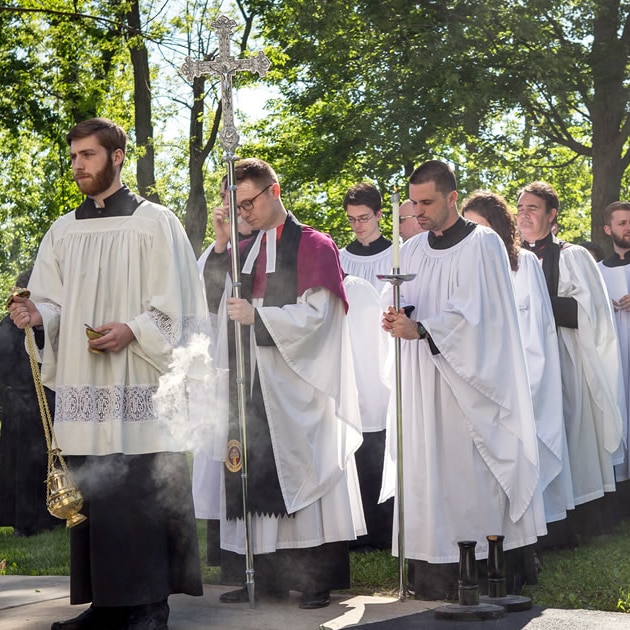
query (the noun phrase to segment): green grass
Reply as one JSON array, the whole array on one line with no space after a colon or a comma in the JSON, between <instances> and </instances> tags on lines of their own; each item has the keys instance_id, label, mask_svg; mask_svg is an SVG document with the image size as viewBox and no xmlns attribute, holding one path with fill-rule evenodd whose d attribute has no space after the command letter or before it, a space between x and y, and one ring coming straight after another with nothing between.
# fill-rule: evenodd
<instances>
[{"instance_id":1,"label":"green grass","mask_svg":"<svg viewBox=\"0 0 630 630\"><path fill-rule=\"evenodd\" d=\"M64 528L59 528L31 537L13 537L13 528L3 527L0 530L0 574L15 575L69 575L69 532Z\"/></svg>"},{"instance_id":2,"label":"green grass","mask_svg":"<svg viewBox=\"0 0 630 630\"><path fill-rule=\"evenodd\" d=\"M595 610L630 612L630 521L626 521L617 526L614 534L596 537L576 549L545 552L541 559L543 567L538 585L526 587L524 594L532 598L536 604L545 607L590 609Z\"/></svg>"},{"instance_id":3,"label":"green grass","mask_svg":"<svg viewBox=\"0 0 630 630\"><path fill-rule=\"evenodd\" d=\"M389 551L376 551L369 553L351 553L351 565L352 587L349 592L356 595L365 594L371 594L393 596L398 596L399 588L398 558L392 556Z\"/></svg>"},{"instance_id":4,"label":"green grass","mask_svg":"<svg viewBox=\"0 0 630 630\"><path fill-rule=\"evenodd\" d=\"M596 537L575 550L547 551L541 559L543 567L538 585L526 587L524 594L532 598L535 604L543 607L570 608L630 612L630 520L619 525L613 535ZM67 575L69 570L68 561L69 532L63 528L28 538L15 538L11 528L0 528L0 574L25 575ZM350 554L353 580L352 594L379 594L396 596L398 592L398 561L387 552ZM206 521L197 521L203 581L209 584L218 584L219 569L205 566L206 546Z\"/></svg>"}]
</instances>

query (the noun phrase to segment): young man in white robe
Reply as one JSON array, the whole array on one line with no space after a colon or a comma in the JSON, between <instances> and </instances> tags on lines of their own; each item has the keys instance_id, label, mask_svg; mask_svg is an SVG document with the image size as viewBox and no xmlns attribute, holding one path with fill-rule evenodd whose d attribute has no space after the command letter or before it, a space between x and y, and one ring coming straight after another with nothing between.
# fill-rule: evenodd
<instances>
[{"instance_id":1,"label":"young man in white robe","mask_svg":"<svg viewBox=\"0 0 630 630\"><path fill-rule=\"evenodd\" d=\"M336 247L330 237L301 224L283 207L277 175L265 161L247 158L235 165L237 208L258 236L240 242L241 298L231 297L228 251L229 231L226 208L214 209L215 246L205 265L209 304L217 315L217 368L227 356L231 374L223 404L229 405L229 424L218 438L218 452L225 461L221 513L221 548L228 553L222 554L222 578L229 583L245 576L246 533L243 512L241 468L244 455L248 466L248 512L251 516L251 547L254 557L255 592L262 597L286 596L290 590L301 591L300 608L318 608L329 604L330 590L350 586L348 541L365 532L353 455L361 442L361 426L349 335L345 319L347 304ZM241 322L245 362L247 454L239 439L239 416L235 388L234 328L225 319ZM224 593L220 600L227 603L248 602L249 594L245 588ZM223 281L227 289L217 291Z\"/></svg>"},{"instance_id":2,"label":"young man in white robe","mask_svg":"<svg viewBox=\"0 0 630 630\"><path fill-rule=\"evenodd\" d=\"M566 523L571 532L565 538L567 542L576 541L578 536L601 533L611 526L602 498L615 490L614 465L621 454L622 422L620 407L620 362L612 311L601 274L591 254L584 248L559 241L551 232L557 216L559 203L556 192L546 182L533 182L519 191L517 207L517 224L523 247L535 253L541 264L550 297L558 335L562 381L563 410L576 509L570 513Z\"/></svg>"},{"instance_id":3,"label":"young man in white robe","mask_svg":"<svg viewBox=\"0 0 630 630\"><path fill-rule=\"evenodd\" d=\"M612 239L613 253L598 264L605 282L613 310L618 339L621 362L624 400L621 408L625 408L625 426L624 433L626 437L623 454L623 462L615 467L616 482L625 482L618 484L617 488L621 495L620 512L622 516L630 516L630 499L628 495L630 488L630 458L628 454L627 438L630 418L630 224L630 202L619 201L609 204L604 211L604 231Z\"/></svg>"},{"instance_id":4,"label":"young man in white robe","mask_svg":"<svg viewBox=\"0 0 630 630\"><path fill-rule=\"evenodd\" d=\"M392 501L378 505L385 442L388 396L380 379L382 364L378 359L379 352L378 333L374 333L374 339L365 338L353 345L362 410L364 441L356 456L356 463L360 480L362 499L368 532L351 545L352 550L367 551L389 547L391 538L392 516ZM349 222L356 238L339 252L341 268L348 278L361 278L373 286L377 296L388 285L376 276L392 272L392 243L380 233L380 222L382 215L382 198L378 189L371 183L362 182L351 187L346 193L343 204ZM350 319L356 317L365 320L370 309L361 315L356 313L359 307L350 301ZM376 355L378 361L365 363L366 354ZM376 299L378 314L375 324L377 328L380 320L380 298ZM355 294L361 287L355 283L353 287ZM374 387L368 383L368 378L375 380ZM351 331L355 338L358 331Z\"/></svg>"},{"instance_id":5,"label":"young man in white robe","mask_svg":"<svg viewBox=\"0 0 630 630\"><path fill-rule=\"evenodd\" d=\"M488 551L487 535L505 535L504 547L510 558L506 576L509 592L518 591L523 582L535 580L535 572L521 562L527 555L534 564L531 548L525 553L513 551L532 545L545 530L544 510L539 489L539 465L536 431L508 261L504 245L494 231L465 220L457 214L456 178L448 165L434 159L418 167L409 178L409 197L414 203L420 225L427 231L402 245L400 272L416 274L413 280L401 284L401 308L398 313L391 305L383 315L383 328L393 336L401 338L404 489L404 516L406 555L415 567L415 596L419 599L456 598L460 540L476 540L476 559L486 560ZM392 469L395 452L387 449L393 460L386 463L383 497L394 486ZM389 444L395 444L395 429L389 432ZM399 525L394 519L394 540Z\"/></svg>"},{"instance_id":6,"label":"young man in white robe","mask_svg":"<svg viewBox=\"0 0 630 630\"><path fill-rule=\"evenodd\" d=\"M340 250L339 256L342 269L346 274L364 278L374 286L379 294L386 283L378 279L378 275L392 273L392 243L381 234L379 225L382 215L382 201L381 194L375 186L367 182L362 182L353 186L347 191L343 204L349 222L356 238L348 245Z\"/></svg>"},{"instance_id":7,"label":"young man in white robe","mask_svg":"<svg viewBox=\"0 0 630 630\"><path fill-rule=\"evenodd\" d=\"M174 422L172 414L160 413L154 400L161 377L168 372L174 350L185 346L206 324L206 305L193 251L179 220L167 209L132 193L120 180L126 148L126 134L117 124L101 117L77 124L67 136L75 181L86 199L77 209L59 218L43 238L29 283L30 299L16 298L10 308L11 317L17 326L42 327L45 339L41 355L41 381L56 392L55 434L83 498L86 521L70 529L70 603L93 603L76 618L52 624L52 630L166 630L169 613L167 598L172 593L203 595L188 463L182 438L185 429ZM102 336L88 340L85 331L86 323Z\"/></svg>"}]
</instances>

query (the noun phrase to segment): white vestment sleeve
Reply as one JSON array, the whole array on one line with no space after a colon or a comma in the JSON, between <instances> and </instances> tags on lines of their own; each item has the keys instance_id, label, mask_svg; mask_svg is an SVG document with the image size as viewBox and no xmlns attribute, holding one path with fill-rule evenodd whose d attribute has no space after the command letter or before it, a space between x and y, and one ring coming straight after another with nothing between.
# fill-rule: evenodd
<instances>
[{"instance_id":1,"label":"white vestment sleeve","mask_svg":"<svg viewBox=\"0 0 630 630\"><path fill-rule=\"evenodd\" d=\"M47 288L45 301L41 301L40 297L35 293L31 295L42 317L46 342L44 348L40 352L42 384L51 389L55 390L60 318L60 306L63 301L63 294L62 275L54 257L54 234L52 228L45 235L40 245L37 257L38 264L33 269L29 283L29 288L35 285ZM59 224L67 219L63 217L58 220Z\"/></svg>"},{"instance_id":2,"label":"white vestment sleeve","mask_svg":"<svg viewBox=\"0 0 630 630\"><path fill-rule=\"evenodd\" d=\"M519 322L523 339L537 433L541 447L540 451L541 487L543 491L561 471L563 464L564 442L566 442L562 411L561 380L560 363L557 336L551 303L543 272L536 256L522 249L519 256L519 268L515 275L515 284Z\"/></svg>"},{"instance_id":3,"label":"white vestment sleeve","mask_svg":"<svg viewBox=\"0 0 630 630\"><path fill-rule=\"evenodd\" d=\"M276 346L256 346L256 359L280 483L288 512L292 513L305 507L329 492L342 477L350 459L362 442L359 406L350 343L343 302L324 288L308 289L295 303L279 307L257 307L257 313L274 341Z\"/></svg>"},{"instance_id":4,"label":"white vestment sleeve","mask_svg":"<svg viewBox=\"0 0 630 630\"><path fill-rule=\"evenodd\" d=\"M173 348L183 344L195 333L205 332L205 323L198 314L207 313L207 307L204 302L205 292L187 236L175 215L171 213L163 213L159 217L153 236L153 250L156 254L151 261L151 268L147 271L149 275L147 297L145 311L127 323L134 334L135 340L130 347L132 351L155 367L161 374L168 370ZM197 286L193 287L185 283L183 279L192 282L197 281Z\"/></svg>"},{"instance_id":5,"label":"white vestment sleeve","mask_svg":"<svg viewBox=\"0 0 630 630\"><path fill-rule=\"evenodd\" d=\"M602 276L589 252L582 247L573 246L563 249L560 258L560 279L558 294L564 297L572 297L578 302L578 329L559 328L559 336L564 339L567 347L580 354L585 376L592 399L600 412L595 419L599 429L598 433L603 436L603 445L608 452L612 454L620 447L623 435L623 426L620 405L623 395L619 392L621 370L617 337L610 303Z\"/></svg>"},{"instance_id":6,"label":"white vestment sleeve","mask_svg":"<svg viewBox=\"0 0 630 630\"><path fill-rule=\"evenodd\" d=\"M389 397L389 383L384 376L385 362L389 337L381 328L381 316L380 297L375 288L366 280L349 275L344 278L344 285L349 305L347 320L352 348L363 432L376 432L385 430Z\"/></svg>"},{"instance_id":7,"label":"white vestment sleeve","mask_svg":"<svg viewBox=\"0 0 630 630\"><path fill-rule=\"evenodd\" d=\"M618 310L613 312L617 332L621 366L621 380L620 391L624 394L625 398L620 404L624 421L623 437L624 445L623 450L624 462L615 469L617 481L623 481L630 478L630 459L628 455L628 438L630 418L630 312L623 310ZM598 265L604 279L610 299L617 301L630 292L630 266L606 267L601 261Z\"/></svg>"}]
</instances>

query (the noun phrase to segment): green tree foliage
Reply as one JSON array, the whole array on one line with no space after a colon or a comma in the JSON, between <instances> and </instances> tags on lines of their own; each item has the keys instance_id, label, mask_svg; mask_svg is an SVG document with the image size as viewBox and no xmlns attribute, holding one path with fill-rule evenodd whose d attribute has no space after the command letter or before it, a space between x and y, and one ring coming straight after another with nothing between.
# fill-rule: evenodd
<instances>
[{"instance_id":1,"label":"green tree foliage","mask_svg":"<svg viewBox=\"0 0 630 630\"><path fill-rule=\"evenodd\" d=\"M510 13L505 9L498 15L506 20L514 53L503 66L503 76L521 84L520 100L521 108L531 125L533 133L588 159L592 169L591 211L592 211L592 239L608 245L608 239L603 239L601 210L610 202L619 199L621 181L630 161L629 141L630 134L628 69L630 61L630 5L620 0L605 0L559 3L548 0L537 0L523 5L524 20L515 12Z\"/></svg>"},{"instance_id":2,"label":"green tree foliage","mask_svg":"<svg viewBox=\"0 0 630 630\"><path fill-rule=\"evenodd\" d=\"M43 232L59 214L62 208L69 208L77 204L78 192L68 173L66 151L60 152L55 145L44 146L37 137L28 132L18 131L14 133L2 131L0 135L0 159L4 167L0 170L0 258L0 295L5 295L19 273L29 267L34 260Z\"/></svg>"},{"instance_id":3,"label":"green tree foliage","mask_svg":"<svg viewBox=\"0 0 630 630\"><path fill-rule=\"evenodd\" d=\"M263 31L276 65L272 77L283 93L268 119L259 125L260 148L275 156L293 186L311 184L325 188L325 182L367 179L392 186L416 164L432 156L455 163L464 191L487 185L510 189L543 176L558 188L566 209L578 217L588 205L593 209L593 240L602 241L599 210L620 195L620 181L630 159L627 77L630 29L630 7L620 0L558 3L551 0L459 0L416 3L406 0L313 2L253 0L249 3L262 17ZM571 183L561 169L581 176L581 186ZM589 199L576 194L576 187L585 189ZM330 199L330 211L339 204Z\"/></svg>"},{"instance_id":4,"label":"green tree foliage","mask_svg":"<svg viewBox=\"0 0 630 630\"><path fill-rule=\"evenodd\" d=\"M234 19L235 23L231 44L231 55L237 58L253 55L251 50L255 16L243 2L209 2L205 0L181 0L180 9L167 16L169 37L159 43L159 54L163 59L160 64L160 83L159 88L162 110L178 120L181 127L187 129L187 134L162 144L164 155L158 158L160 164L168 163L165 178L158 177L157 186L164 201L180 215L194 250L199 253L205 243L213 238L209 210L209 201L217 203L220 179L226 171L223 149L220 144L220 129L223 112L218 75L210 74L197 77L190 84L179 71L185 57L201 61L213 61L218 55L218 38L212 24L219 16L224 15ZM246 87L259 79L250 73L238 72L232 78L234 90Z\"/></svg>"},{"instance_id":5,"label":"green tree foliage","mask_svg":"<svg viewBox=\"0 0 630 630\"><path fill-rule=\"evenodd\" d=\"M630 7L620 0L598 0L558 3L551 0L431 0L420 3L403 0L311 0L242 0L209 3L204 0L183 0L163 6L135 0L13 0L0 6L0 153L11 165L4 169L0 221L3 228L0 277L12 276L32 255L44 231L57 216L72 207L75 191L69 177L64 134L75 121L97 114L109 116L125 126L139 145L131 159L150 161L155 150L157 177L151 178L151 165L137 180L146 195L154 191L178 212L197 251L209 236L207 193L213 196L225 167L218 141L222 107L215 77L204 77L191 86L174 72L186 56L210 60L217 54L217 40L210 23L221 14L233 15L237 23L232 47L234 56L246 56L263 47L253 36L257 23L273 66L268 77L282 95L269 107L269 115L242 132L241 156L255 155L268 159L280 174L286 203L303 220L331 233L341 246L352 237L340 204L348 187L361 179L375 183L383 194L387 211L394 187L406 189L405 179L415 164L435 156L455 165L462 197L480 187L500 191L513 205L519 186L533 179L545 179L558 189L562 201L560 225L567 240L584 240L593 209L592 241L606 242L598 227L600 209L628 189L628 70ZM153 137L153 126L172 116L185 121L186 132L174 138ZM244 73L234 78L237 91L259 79Z\"/></svg>"},{"instance_id":6,"label":"green tree foliage","mask_svg":"<svg viewBox=\"0 0 630 630\"><path fill-rule=\"evenodd\" d=\"M130 88L132 84L130 68L125 65L127 52L122 38L123 24L105 5L99 9L94 2L56 0L22 1L0 6L0 26L3 36L0 42L0 121L0 152L4 167L1 175L0 214L2 255L0 259L1 288L5 288L25 266L32 262L42 236L54 220L77 205L81 197L71 178L65 134L78 121L97 115L110 116L130 128L133 111Z\"/></svg>"}]
</instances>

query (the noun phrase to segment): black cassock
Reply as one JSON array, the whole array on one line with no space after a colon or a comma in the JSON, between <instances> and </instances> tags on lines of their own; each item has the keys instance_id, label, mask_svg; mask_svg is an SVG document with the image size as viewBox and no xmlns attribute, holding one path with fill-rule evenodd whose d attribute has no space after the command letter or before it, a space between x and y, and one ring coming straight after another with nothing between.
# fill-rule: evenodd
<instances>
[{"instance_id":1,"label":"black cassock","mask_svg":"<svg viewBox=\"0 0 630 630\"><path fill-rule=\"evenodd\" d=\"M66 523L48 514L46 506L47 451L41 416L28 356L25 347L25 332L14 325L7 315L0 324L0 526L11 526L24 535L31 535ZM51 413L54 409L54 393L45 389Z\"/></svg>"}]
</instances>

